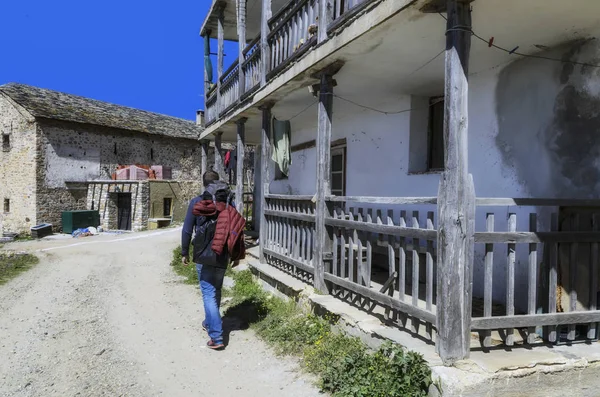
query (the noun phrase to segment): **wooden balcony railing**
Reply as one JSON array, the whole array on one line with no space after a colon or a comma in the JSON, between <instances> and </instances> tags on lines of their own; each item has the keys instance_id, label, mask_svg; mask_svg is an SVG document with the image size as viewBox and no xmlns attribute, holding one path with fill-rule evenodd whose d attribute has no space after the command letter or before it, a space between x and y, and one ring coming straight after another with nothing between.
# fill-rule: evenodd
<instances>
[{"instance_id":1,"label":"wooden balcony railing","mask_svg":"<svg viewBox=\"0 0 600 397\"><path fill-rule=\"evenodd\" d=\"M260 87L262 71L261 51L260 44L260 35L248 44L243 53L245 60L242 66L243 68L245 80L243 97L248 96Z\"/></svg>"},{"instance_id":2,"label":"wooden balcony railing","mask_svg":"<svg viewBox=\"0 0 600 397\"><path fill-rule=\"evenodd\" d=\"M219 96L214 89L206 94L206 124L211 124L259 89L264 73L268 81L279 73L317 44L318 32L319 0L291 0L276 13L268 22L270 32L267 37L268 49L268 65L263 65L260 35L247 45L243 52L242 64L239 59L235 60L220 78L220 85ZM332 21L327 30L334 29L359 12L367 5L375 0L327 0L331 3ZM239 69L241 65L244 78L240 85L239 76Z\"/></svg>"},{"instance_id":3,"label":"wooden balcony railing","mask_svg":"<svg viewBox=\"0 0 600 397\"><path fill-rule=\"evenodd\" d=\"M318 4L318 0L292 0L275 15L269 21L270 32L267 38L269 44L270 54L270 66L269 64L270 77L276 74L288 64L290 60L301 55L317 42L317 34Z\"/></svg>"},{"instance_id":4,"label":"wooden balcony railing","mask_svg":"<svg viewBox=\"0 0 600 397\"><path fill-rule=\"evenodd\" d=\"M220 104L218 105L219 111L219 115L226 113L232 106L236 104L240 96L239 87L239 64L237 59L220 78Z\"/></svg>"}]
</instances>

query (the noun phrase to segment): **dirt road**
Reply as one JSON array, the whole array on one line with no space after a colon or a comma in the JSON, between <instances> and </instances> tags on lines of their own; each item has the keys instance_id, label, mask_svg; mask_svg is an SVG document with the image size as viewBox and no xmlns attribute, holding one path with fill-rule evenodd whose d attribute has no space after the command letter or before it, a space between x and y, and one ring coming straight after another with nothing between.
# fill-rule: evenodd
<instances>
[{"instance_id":1,"label":"dirt road","mask_svg":"<svg viewBox=\"0 0 600 397\"><path fill-rule=\"evenodd\" d=\"M199 325L203 316L198 289L182 283L169 267L171 252L178 242L179 230L118 236L100 236L71 240L18 243L6 248L45 250L37 253L42 261L38 266L0 288L0 396L270 396L320 396L311 379L299 374L297 365L290 360L278 358L250 331L233 331L229 347L225 351L217 352L205 348L206 338Z\"/></svg>"}]
</instances>

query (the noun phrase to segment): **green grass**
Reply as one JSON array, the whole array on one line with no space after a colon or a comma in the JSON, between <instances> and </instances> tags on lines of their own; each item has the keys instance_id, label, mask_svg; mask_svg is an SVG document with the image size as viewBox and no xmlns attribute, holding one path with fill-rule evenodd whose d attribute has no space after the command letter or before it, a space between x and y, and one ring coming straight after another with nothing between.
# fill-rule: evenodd
<instances>
[{"instance_id":1,"label":"green grass","mask_svg":"<svg viewBox=\"0 0 600 397\"><path fill-rule=\"evenodd\" d=\"M335 331L336 318L323 318L316 315L292 302L286 302L265 292L254 280L250 271L246 270L235 274L235 285L232 291L233 300L225 316L245 313L252 327L258 335L273 346L279 354L300 356L305 370L318 376L320 389L335 397L400 396L426 396L431 382L431 371L421 355L413 352L406 352L401 346L386 342L377 351L371 351L358 338L350 337Z\"/></svg>"},{"instance_id":2,"label":"green grass","mask_svg":"<svg viewBox=\"0 0 600 397\"><path fill-rule=\"evenodd\" d=\"M233 272L229 269L227 274L236 280L231 291L224 291L224 296L232 297L223 317L235 318L254 329L259 336L273 346L277 353L283 355L294 355L300 357L303 369L317 376L321 390L329 393L334 397L419 397L427 395L429 387L432 383L430 370L422 356L413 352L408 352L398 345L387 342L375 351L370 350L358 339L336 331L337 318L333 317L324 318L316 315L292 301L285 301L267 293L255 280L250 271ZM190 284L198 283L194 265L181 266L181 251L179 247L173 251L173 269Z\"/></svg>"},{"instance_id":3,"label":"green grass","mask_svg":"<svg viewBox=\"0 0 600 397\"><path fill-rule=\"evenodd\" d=\"M37 264L39 261L36 256L28 254L20 255L9 253L0 253L0 285L4 284L10 280L16 277L20 274L28 270Z\"/></svg>"},{"instance_id":4,"label":"green grass","mask_svg":"<svg viewBox=\"0 0 600 397\"><path fill-rule=\"evenodd\" d=\"M182 259L181 247L179 246L173 250L173 254L172 258L171 265L176 273L184 278L184 282L188 284L198 284L198 278L197 274L196 267L191 258L187 266L183 266ZM193 248L194 247L190 246L190 252L193 252Z\"/></svg>"}]
</instances>

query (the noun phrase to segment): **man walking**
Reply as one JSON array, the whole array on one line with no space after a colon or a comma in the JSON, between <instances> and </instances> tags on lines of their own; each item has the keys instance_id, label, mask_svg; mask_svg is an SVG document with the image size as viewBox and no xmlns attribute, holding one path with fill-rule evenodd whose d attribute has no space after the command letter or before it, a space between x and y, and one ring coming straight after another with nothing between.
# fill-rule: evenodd
<instances>
[{"instance_id":1,"label":"man walking","mask_svg":"<svg viewBox=\"0 0 600 397\"><path fill-rule=\"evenodd\" d=\"M203 329L208 332L210 339L206 346L215 350L224 349L222 321L220 314L221 292L225 274L229 261L229 253L226 248L219 254L214 251L212 247L219 213L227 204L230 194L229 186L225 182L219 181L219 174L213 171L207 171L203 176L204 191L202 195L191 200L183 226L182 237L182 260L184 265L188 266L189 248L193 233L195 232L193 247L193 259L196 266L205 312L205 319L202 323Z\"/></svg>"}]
</instances>

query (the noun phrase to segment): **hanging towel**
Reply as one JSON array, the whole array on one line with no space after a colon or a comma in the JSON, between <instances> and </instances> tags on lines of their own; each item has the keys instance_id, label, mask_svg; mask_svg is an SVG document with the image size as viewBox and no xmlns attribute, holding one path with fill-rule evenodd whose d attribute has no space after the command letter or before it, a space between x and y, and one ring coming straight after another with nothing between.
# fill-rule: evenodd
<instances>
[{"instance_id":1,"label":"hanging towel","mask_svg":"<svg viewBox=\"0 0 600 397\"><path fill-rule=\"evenodd\" d=\"M291 125L290 121L281 121L274 118L273 121L273 148L272 159L278 166L283 175L288 176L289 172L289 167L291 164Z\"/></svg>"}]
</instances>

